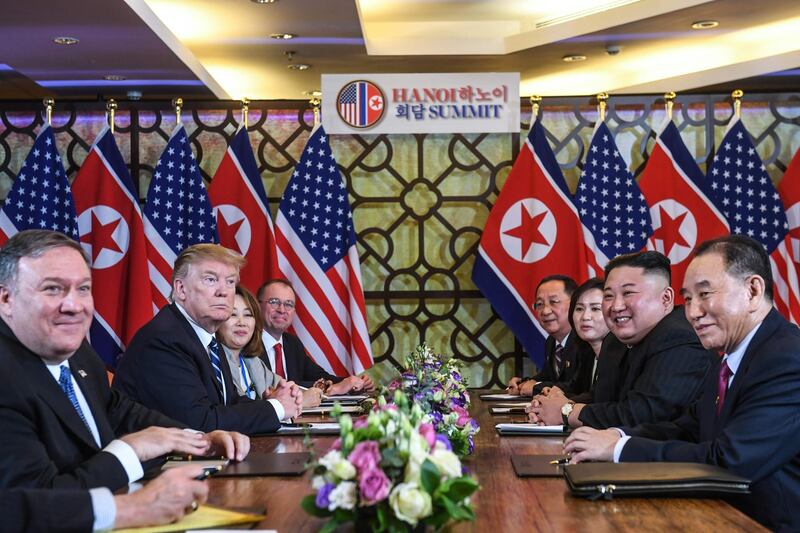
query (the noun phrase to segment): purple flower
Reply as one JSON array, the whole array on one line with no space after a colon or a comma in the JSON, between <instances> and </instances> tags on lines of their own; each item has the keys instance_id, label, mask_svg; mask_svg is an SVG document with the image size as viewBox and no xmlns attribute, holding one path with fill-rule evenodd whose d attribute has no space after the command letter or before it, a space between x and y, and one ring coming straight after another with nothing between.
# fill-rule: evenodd
<instances>
[{"instance_id":1,"label":"purple flower","mask_svg":"<svg viewBox=\"0 0 800 533\"><path fill-rule=\"evenodd\" d=\"M433 448L436 438L436 433L433 425L428 423L424 423L419 425L419 433L424 437L428 444L430 448Z\"/></svg>"},{"instance_id":2,"label":"purple flower","mask_svg":"<svg viewBox=\"0 0 800 533\"><path fill-rule=\"evenodd\" d=\"M357 444L347 458L356 468L360 474L376 469L380 461L380 455L377 441L367 440L369 441L363 441Z\"/></svg>"},{"instance_id":3,"label":"purple flower","mask_svg":"<svg viewBox=\"0 0 800 533\"><path fill-rule=\"evenodd\" d=\"M362 473L359 477L359 487L364 505L372 505L387 498L389 494L391 486L391 481L380 468L375 468Z\"/></svg>"},{"instance_id":4,"label":"purple flower","mask_svg":"<svg viewBox=\"0 0 800 533\"><path fill-rule=\"evenodd\" d=\"M330 493L335 487L335 485L331 483L327 483L318 491L315 501L315 505L319 508L323 509L327 509L330 503L329 498Z\"/></svg>"},{"instance_id":5,"label":"purple flower","mask_svg":"<svg viewBox=\"0 0 800 533\"><path fill-rule=\"evenodd\" d=\"M452 451L452 446L447 436L441 434L437 434L435 438L436 443L437 442L441 442L445 447L448 451Z\"/></svg>"},{"instance_id":6,"label":"purple flower","mask_svg":"<svg viewBox=\"0 0 800 533\"><path fill-rule=\"evenodd\" d=\"M457 413L458 415L457 425L461 427L465 426L470 420L470 416L467 410L460 406L454 405L453 408L453 412Z\"/></svg>"},{"instance_id":7,"label":"purple flower","mask_svg":"<svg viewBox=\"0 0 800 533\"><path fill-rule=\"evenodd\" d=\"M340 450L341 448L341 438L337 437L334 441L331 446L331 449L336 450Z\"/></svg>"},{"instance_id":8,"label":"purple flower","mask_svg":"<svg viewBox=\"0 0 800 533\"><path fill-rule=\"evenodd\" d=\"M367 417L363 416L365 417L360 417L355 420L353 424L353 428L355 429L359 429L367 427L368 424Z\"/></svg>"}]
</instances>

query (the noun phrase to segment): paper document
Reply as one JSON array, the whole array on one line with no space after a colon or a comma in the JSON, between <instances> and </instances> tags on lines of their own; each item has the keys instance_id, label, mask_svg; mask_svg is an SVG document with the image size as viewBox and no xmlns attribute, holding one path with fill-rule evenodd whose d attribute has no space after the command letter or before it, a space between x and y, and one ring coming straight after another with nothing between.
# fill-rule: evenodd
<instances>
[{"instance_id":1,"label":"paper document","mask_svg":"<svg viewBox=\"0 0 800 533\"><path fill-rule=\"evenodd\" d=\"M492 401L501 400L509 400L507 401L515 400L519 400L521 396L504 393L492 393L490 394L481 394L480 397L483 400L488 400Z\"/></svg>"},{"instance_id":2,"label":"paper document","mask_svg":"<svg viewBox=\"0 0 800 533\"><path fill-rule=\"evenodd\" d=\"M495 425L495 428L502 433L540 434L559 434L564 433L564 425L541 426L533 423L500 423Z\"/></svg>"},{"instance_id":3,"label":"paper document","mask_svg":"<svg viewBox=\"0 0 800 533\"><path fill-rule=\"evenodd\" d=\"M194 529L201 529L206 530L213 527L258 522L264 519L264 515L231 511L223 508L207 505L201 505L198 510L185 516L180 520L174 523L161 526L134 528L114 531L129 533L129 532L146 533L164 533L178 531L184 531Z\"/></svg>"}]
</instances>

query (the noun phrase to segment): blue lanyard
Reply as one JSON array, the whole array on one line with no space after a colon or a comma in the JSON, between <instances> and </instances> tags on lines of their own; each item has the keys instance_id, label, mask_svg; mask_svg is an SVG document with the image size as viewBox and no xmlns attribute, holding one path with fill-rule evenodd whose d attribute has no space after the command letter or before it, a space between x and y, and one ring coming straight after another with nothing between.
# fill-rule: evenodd
<instances>
[{"instance_id":1,"label":"blue lanyard","mask_svg":"<svg viewBox=\"0 0 800 533\"><path fill-rule=\"evenodd\" d=\"M249 379L247 371L244 364L241 353L239 357L240 361L240 368L242 377L246 392L248 398L255 399L255 391L253 385Z\"/></svg>"}]
</instances>

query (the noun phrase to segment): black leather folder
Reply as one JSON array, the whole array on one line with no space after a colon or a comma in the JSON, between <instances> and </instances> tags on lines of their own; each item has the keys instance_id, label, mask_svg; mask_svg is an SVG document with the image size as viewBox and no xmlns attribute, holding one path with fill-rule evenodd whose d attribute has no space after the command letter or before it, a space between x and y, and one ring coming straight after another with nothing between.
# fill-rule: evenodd
<instances>
[{"instance_id":1,"label":"black leather folder","mask_svg":"<svg viewBox=\"0 0 800 533\"><path fill-rule=\"evenodd\" d=\"M307 463L310 459L310 454L306 452L292 453L263 453L251 452L244 461L236 463L232 462L222 469L215 477L262 476L294 476L303 474Z\"/></svg>"},{"instance_id":2,"label":"black leather folder","mask_svg":"<svg viewBox=\"0 0 800 533\"><path fill-rule=\"evenodd\" d=\"M565 460L565 456L561 455L515 455L510 457L513 468L518 477L562 477L565 464L552 464L553 461Z\"/></svg>"}]
</instances>

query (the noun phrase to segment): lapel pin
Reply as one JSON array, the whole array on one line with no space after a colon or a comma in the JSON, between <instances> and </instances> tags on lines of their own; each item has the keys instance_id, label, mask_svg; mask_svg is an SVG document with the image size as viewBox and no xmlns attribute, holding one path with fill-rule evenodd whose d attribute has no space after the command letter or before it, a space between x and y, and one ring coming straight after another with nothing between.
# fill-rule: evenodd
<instances>
[{"instance_id":1,"label":"lapel pin","mask_svg":"<svg viewBox=\"0 0 800 533\"><path fill-rule=\"evenodd\" d=\"M570 361L566 361L565 365L567 369L568 368L571 366L571 362Z\"/></svg>"},{"instance_id":2,"label":"lapel pin","mask_svg":"<svg viewBox=\"0 0 800 533\"><path fill-rule=\"evenodd\" d=\"M87 373L83 370L81 369L77 371L79 373L81 377L85 378L87 377Z\"/></svg>"}]
</instances>

